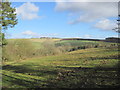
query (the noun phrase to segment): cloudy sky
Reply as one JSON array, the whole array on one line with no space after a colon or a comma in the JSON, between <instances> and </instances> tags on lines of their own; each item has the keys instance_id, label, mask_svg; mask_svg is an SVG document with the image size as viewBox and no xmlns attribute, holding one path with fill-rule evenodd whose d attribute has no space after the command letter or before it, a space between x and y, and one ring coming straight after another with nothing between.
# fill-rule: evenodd
<instances>
[{"instance_id":1,"label":"cloudy sky","mask_svg":"<svg viewBox=\"0 0 120 90\"><path fill-rule=\"evenodd\" d=\"M90 38L95 38L102 39L108 37L115 37L119 35L114 31L112 29L116 27L116 22L118 11L118 9L117 2L60 2L54 1L56 2L12 2L12 7L15 7L16 9L17 16L18 20L18 23L14 28L7 30L7 38L29 38L48 37L53 37L66 38L71 37Z\"/></svg>"}]
</instances>

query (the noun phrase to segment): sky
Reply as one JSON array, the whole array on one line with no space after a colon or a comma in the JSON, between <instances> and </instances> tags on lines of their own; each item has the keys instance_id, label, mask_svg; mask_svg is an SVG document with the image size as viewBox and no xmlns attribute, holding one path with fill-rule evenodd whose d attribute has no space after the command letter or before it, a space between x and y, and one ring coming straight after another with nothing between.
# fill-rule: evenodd
<instances>
[{"instance_id":1,"label":"sky","mask_svg":"<svg viewBox=\"0 0 120 90\"><path fill-rule=\"evenodd\" d=\"M118 33L117 33L113 30L116 26L117 28L117 21L116 21L118 13L118 7L116 2L60 2L54 1L56 2L12 2L12 7L15 7L16 9L17 16L18 20L18 24L13 28L8 28L10 29L6 30L6 38L33 38L48 37L67 38L92 38L99 39L103 39L109 37L118 37Z\"/></svg>"}]
</instances>

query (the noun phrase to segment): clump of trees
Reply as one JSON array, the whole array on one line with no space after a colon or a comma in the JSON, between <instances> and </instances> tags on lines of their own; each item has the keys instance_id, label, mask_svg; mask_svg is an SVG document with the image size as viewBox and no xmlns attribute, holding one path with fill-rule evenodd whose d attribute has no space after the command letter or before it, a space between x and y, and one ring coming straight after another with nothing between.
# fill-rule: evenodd
<instances>
[{"instance_id":1,"label":"clump of trees","mask_svg":"<svg viewBox=\"0 0 120 90\"><path fill-rule=\"evenodd\" d=\"M42 48L34 50L34 56L43 56L54 55L62 53L62 50L59 48L55 46L55 42L54 41L50 39L47 39L41 43L42 47Z\"/></svg>"},{"instance_id":2,"label":"clump of trees","mask_svg":"<svg viewBox=\"0 0 120 90\"><path fill-rule=\"evenodd\" d=\"M8 44L7 45L3 47L3 52L2 50L3 56L2 55L3 59L2 57L3 61L3 62L8 61L20 60L24 60L24 59L33 57L34 47L31 42L30 40L22 39L20 40L14 40L8 41Z\"/></svg>"}]
</instances>

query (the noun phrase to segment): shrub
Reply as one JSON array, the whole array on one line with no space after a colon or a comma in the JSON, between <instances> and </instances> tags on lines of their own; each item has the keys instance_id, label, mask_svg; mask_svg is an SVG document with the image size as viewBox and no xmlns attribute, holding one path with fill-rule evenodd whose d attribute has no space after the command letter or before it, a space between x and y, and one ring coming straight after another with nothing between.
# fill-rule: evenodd
<instances>
[{"instance_id":1,"label":"shrub","mask_svg":"<svg viewBox=\"0 0 120 90\"><path fill-rule=\"evenodd\" d=\"M60 47L56 47L54 42L52 40L48 39L46 39L46 40L42 42L42 48L35 50L34 54L35 53L34 57L35 56L43 56L54 55L62 53L62 49L61 51Z\"/></svg>"},{"instance_id":2,"label":"shrub","mask_svg":"<svg viewBox=\"0 0 120 90\"><path fill-rule=\"evenodd\" d=\"M24 39L20 39L22 40L15 40L10 42L5 46L2 48L2 54L3 52L2 56L3 55L2 59L3 57L3 61L8 61L15 60L26 59L24 58L32 57L34 48L32 44L31 45L31 41Z\"/></svg>"},{"instance_id":3,"label":"shrub","mask_svg":"<svg viewBox=\"0 0 120 90\"><path fill-rule=\"evenodd\" d=\"M2 42L2 45L7 45L8 43L6 39L5 38L5 34L4 33L0 33L0 42Z\"/></svg>"}]
</instances>

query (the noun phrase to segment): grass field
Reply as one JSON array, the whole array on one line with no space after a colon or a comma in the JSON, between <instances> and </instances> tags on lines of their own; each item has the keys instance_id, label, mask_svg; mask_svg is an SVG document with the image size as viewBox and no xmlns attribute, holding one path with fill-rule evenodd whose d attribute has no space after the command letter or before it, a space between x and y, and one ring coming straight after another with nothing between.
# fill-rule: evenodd
<instances>
[{"instance_id":1,"label":"grass field","mask_svg":"<svg viewBox=\"0 0 120 90\"><path fill-rule=\"evenodd\" d=\"M70 52L67 52L56 55L43 56L35 58L29 58L24 60L16 61L12 61L11 63L7 63L3 65L3 71L2 69L3 79L3 88L92 88L111 87L119 87L120 85L119 81L120 77L119 71L118 48L86 48L88 49L83 49Z\"/></svg>"}]
</instances>

